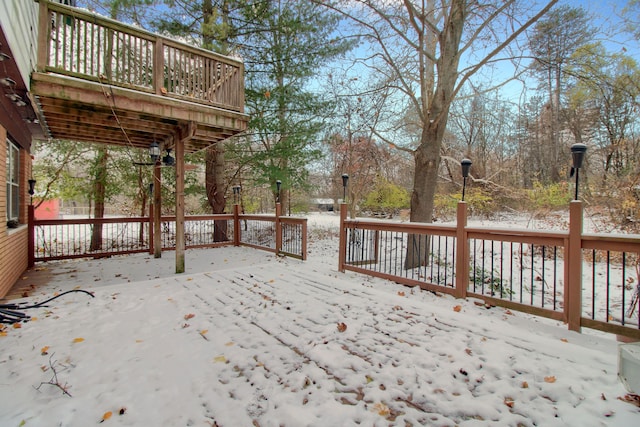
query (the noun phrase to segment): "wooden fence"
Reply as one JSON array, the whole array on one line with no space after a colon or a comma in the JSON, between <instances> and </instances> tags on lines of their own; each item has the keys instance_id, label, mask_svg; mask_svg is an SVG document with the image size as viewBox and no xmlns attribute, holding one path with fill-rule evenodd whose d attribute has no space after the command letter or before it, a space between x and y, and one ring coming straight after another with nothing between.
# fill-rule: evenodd
<instances>
[{"instance_id":1,"label":"wooden fence","mask_svg":"<svg viewBox=\"0 0 640 427\"><path fill-rule=\"evenodd\" d=\"M486 303L566 322L571 330L579 331L586 327L633 338L640 339L640 322L638 296L640 289L640 235L583 234L581 201L573 201L570 206L569 230L565 231L538 231L467 226L467 205L462 201L458 206L456 225L401 223L375 220L347 219L346 204L341 209L339 271L348 270L383 278L407 285L452 295L458 298L478 298Z\"/></svg>"},{"instance_id":2,"label":"wooden fence","mask_svg":"<svg viewBox=\"0 0 640 427\"><path fill-rule=\"evenodd\" d=\"M85 219L37 220L33 217L33 207L29 206L30 257L29 265L33 266L36 261L45 261L88 257L97 258L126 254L145 252L153 253L153 226L148 217L132 217ZM275 215L247 215L238 213L213 215L185 216L185 248L203 248L225 246L248 246L304 260L307 256L307 219L282 216L279 204ZM161 217L161 242L162 250L175 250L176 217Z\"/></svg>"}]
</instances>

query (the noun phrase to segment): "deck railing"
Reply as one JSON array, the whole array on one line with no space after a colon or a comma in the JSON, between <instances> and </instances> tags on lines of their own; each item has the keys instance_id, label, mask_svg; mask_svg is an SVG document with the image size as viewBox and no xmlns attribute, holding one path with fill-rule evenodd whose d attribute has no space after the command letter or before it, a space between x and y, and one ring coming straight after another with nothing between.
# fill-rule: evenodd
<instances>
[{"instance_id":1,"label":"deck railing","mask_svg":"<svg viewBox=\"0 0 640 427\"><path fill-rule=\"evenodd\" d=\"M164 37L89 12L42 0L40 4L40 28L38 56L38 70L65 75L131 89L210 105L242 113L244 106L244 74L242 62L222 55L176 42Z\"/></svg>"},{"instance_id":2,"label":"deck railing","mask_svg":"<svg viewBox=\"0 0 640 427\"><path fill-rule=\"evenodd\" d=\"M637 299L640 288L640 235L582 234L582 206L580 202L572 202L570 212L570 226L568 231L551 232L466 226L466 203L459 203L456 225L443 225L408 223L394 223L376 220L346 219L346 206L342 205L339 262L339 271L350 270L437 292L449 294L459 298L474 297L489 305L497 305L565 322L572 331L586 327L640 339L640 304Z\"/></svg>"},{"instance_id":3,"label":"deck railing","mask_svg":"<svg viewBox=\"0 0 640 427\"><path fill-rule=\"evenodd\" d=\"M45 261L89 257L97 258L110 256L143 252L153 253L150 235L152 228L148 217L84 219L35 220L31 211L29 225L33 243L30 265L37 261ZM303 218L296 218L277 215L255 215L235 214L235 209L233 214L185 216L185 245L187 249L239 245L248 246L273 252L277 254L305 260L307 255L307 220ZM162 250L175 250L176 230L176 217L161 217L161 238ZM277 233L282 233L280 238Z\"/></svg>"}]
</instances>

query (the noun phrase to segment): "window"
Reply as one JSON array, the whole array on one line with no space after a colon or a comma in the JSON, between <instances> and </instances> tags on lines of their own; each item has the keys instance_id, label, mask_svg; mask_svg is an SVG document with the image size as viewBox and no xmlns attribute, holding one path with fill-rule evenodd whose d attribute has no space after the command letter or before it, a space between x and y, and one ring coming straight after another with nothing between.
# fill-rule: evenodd
<instances>
[{"instance_id":1,"label":"window","mask_svg":"<svg viewBox=\"0 0 640 427\"><path fill-rule=\"evenodd\" d=\"M7 221L18 220L19 212L19 161L19 148L12 141L8 140L6 162L6 172L7 214Z\"/></svg>"}]
</instances>

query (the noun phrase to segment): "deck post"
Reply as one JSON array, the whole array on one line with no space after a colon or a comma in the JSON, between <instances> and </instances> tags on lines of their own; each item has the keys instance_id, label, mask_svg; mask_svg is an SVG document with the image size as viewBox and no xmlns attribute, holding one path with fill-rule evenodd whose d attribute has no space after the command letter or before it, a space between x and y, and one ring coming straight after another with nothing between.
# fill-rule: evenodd
<instances>
[{"instance_id":1,"label":"deck post","mask_svg":"<svg viewBox=\"0 0 640 427\"><path fill-rule=\"evenodd\" d=\"M185 272L185 235L184 226L185 220L184 207L184 190L185 186L184 181L184 140L178 136L174 138L175 144L176 165L175 168L176 190L176 223L175 227L176 237L176 273L181 273Z\"/></svg>"},{"instance_id":2,"label":"deck post","mask_svg":"<svg viewBox=\"0 0 640 427\"><path fill-rule=\"evenodd\" d=\"M149 245L149 254L152 255L154 254L154 213L153 215L154 209L153 198L154 198L153 194L150 194L149 208L149 212L148 231L149 235L148 239Z\"/></svg>"},{"instance_id":3,"label":"deck post","mask_svg":"<svg viewBox=\"0 0 640 427\"><path fill-rule=\"evenodd\" d=\"M568 256L565 262L565 304L564 308L569 330L581 332L581 325L582 293L581 291L582 279L582 244L583 218L582 201L575 200L570 203L568 250Z\"/></svg>"},{"instance_id":4,"label":"deck post","mask_svg":"<svg viewBox=\"0 0 640 427\"><path fill-rule=\"evenodd\" d=\"M161 217L161 184L162 186L161 177L160 160L158 159L154 167L154 179L153 212L153 244L154 258L161 258L162 252Z\"/></svg>"},{"instance_id":5,"label":"deck post","mask_svg":"<svg viewBox=\"0 0 640 427\"><path fill-rule=\"evenodd\" d=\"M36 69L40 72L45 72L49 59L49 41L51 29L51 16L50 16L47 2L40 2L39 5L38 32L38 41L37 60Z\"/></svg>"},{"instance_id":6,"label":"deck post","mask_svg":"<svg viewBox=\"0 0 640 427\"><path fill-rule=\"evenodd\" d=\"M35 264L35 223L34 225L35 216L34 207L32 203L28 205L28 264L28 268L32 268Z\"/></svg>"},{"instance_id":7,"label":"deck post","mask_svg":"<svg viewBox=\"0 0 640 427\"><path fill-rule=\"evenodd\" d=\"M455 290L454 296L457 298L465 298L467 292L469 281L469 245L466 231L468 204L464 201L459 201L457 207L456 242Z\"/></svg>"},{"instance_id":8,"label":"deck post","mask_svg":"<svg viewBox=\"0 0 640 427\"><path fill-rule=\"evenodd\" d=\"M338 270L343 273L345 272L346 252L346 236L345 221L347 217L347 204L343 202L340 206L340 223L339 234L339 261Z\"/></svg>"},{"instance_id":9,"label":"deck post","mask_svg":"<svg viewBox=\"0 0 640 427\"><path fill-rule=\"evenodd\" d=\"M275 217L276 227L276 246L275 251L278 256L282 249L282 224L280 218L282 210L281 202L277 202L276 205Z\"/></svg>"},{"instance_id":10,"label":"deck post","mask_svg":"<svg viewBox=\"0 0 640 427\"><path fill-rule=\"evenodd\" d=\"M153 83L154 91L156 95L163 95L163 88L166 93L166 88L164 88L164 46L163 39L157 36L154 45L154 60L153 79Z\"/></svg>"},{"instance_id":11,"label":"deck post","mask_svg":"<svg viewBox=\"0 0 640 427\"><path fill-rule=\"evenodd\" d=\"M239 216L240 212L240 206L237 202L234 206L234 246L240 246L241 238L241 233Z\"/></svg>"}]
</instances>

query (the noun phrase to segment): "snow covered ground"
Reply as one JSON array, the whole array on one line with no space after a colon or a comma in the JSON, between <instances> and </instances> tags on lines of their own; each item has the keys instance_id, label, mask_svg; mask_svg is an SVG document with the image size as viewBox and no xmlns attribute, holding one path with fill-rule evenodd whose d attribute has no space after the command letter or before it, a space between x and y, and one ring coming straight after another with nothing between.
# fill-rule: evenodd
<instances>
[{"instance_id":1,"label":"snow covered ground","mask_svg":"<svg viewBox=\"0 0 640 427\"><path fill-rule=\"evenodd\" d=\"M337 273L336 214L310 215L311 234L308 261L278 258L267 252L246 248L225 248L187 251L186 274L174 275L174 254L166 251L160 260L146 254L100 260L51 263L37 266L50 282L34 291L25 301L41 301L57 292L78 288L94 292L95 298L79 293L62 296L45 308L29 310L34 319L18 328L8 327L0 335L0 426L84 426L96 424L127 426L571 426L640 426L640 408L622 400L627 393L617 378L617 343L614 337L601 334L570 332L562 323L443 296L352 273Z\"/></svg>"}]
</instances>

